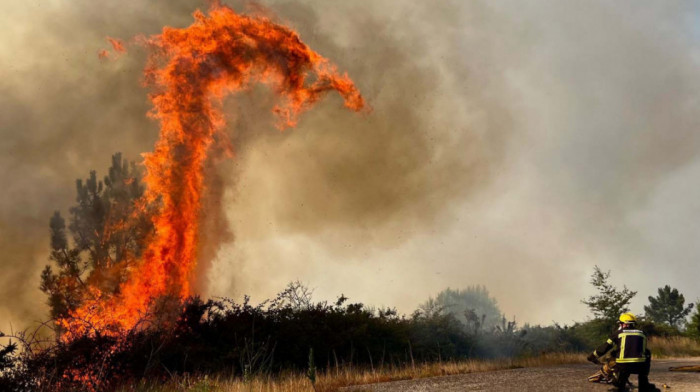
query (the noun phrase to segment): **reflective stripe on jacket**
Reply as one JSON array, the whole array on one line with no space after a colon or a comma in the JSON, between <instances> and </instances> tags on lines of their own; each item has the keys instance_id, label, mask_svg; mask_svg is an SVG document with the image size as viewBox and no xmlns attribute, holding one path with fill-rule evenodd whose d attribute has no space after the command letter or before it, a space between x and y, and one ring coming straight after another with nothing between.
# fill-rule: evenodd
<instances>
[{"instance_id":1,"label":"reflective stripe on jacket","mask_svg":"<svg viewBox=\"0 0 700 392\"><path fill-rule=\"evenodd\" d=\"M644 333L639 330L623 330L618 336L620 341L619 346L619 353L616 362L621 363L630 363L645 362L646 358L645 356L647 339Z\"/></svg>"},{"instance_id":2,"label":"reflective stripe on jacket","mask_svg":"<svg viewBox=\"0 0 700 392\"><path fill-rule=\"evenodd\" d=\"M646 362L646 357L647 339L645 334L639 330L616 330L606 342L595 350L593 354L598 358L603 356L610 351L616 362L621 363L631 363Z\"/></svg>"}]
</instances>

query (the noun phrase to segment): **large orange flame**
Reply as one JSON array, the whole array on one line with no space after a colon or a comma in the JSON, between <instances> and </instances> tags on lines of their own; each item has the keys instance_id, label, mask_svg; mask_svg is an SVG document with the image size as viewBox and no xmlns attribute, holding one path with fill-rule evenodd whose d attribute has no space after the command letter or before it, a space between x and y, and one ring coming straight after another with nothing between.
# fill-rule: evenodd
<instances>
[{"instance_id":1,"label":"large orange flame","mask_svg":"<svg viewBox=\"0 0 700 392\"><path fill-rule=\"evenodd\" d=\"M141 259L137 261L117 295L109 296L92 288L91 295L70 319L62 320L63 327L73 336L92 331L133 328L149 311L155 300L165 297L182 299L192 294L191 281L196 261L202 193L206 184L203 168L215 139L223 138L224 120L222 101L225 96L247 88L254 83L268 83L279 97L279 103L273 110L279 118L279 128L294 126L298 115L308 109L328 91L335 90L341 95L347 108L358 111L366 107L363 98L347 75L340 75L334 66L302 42L296 32L273 22L267 17L241 15L222 5L213 4L207 15L199 11L194 13L195 22L187 28L164 28L161 34L140 40L152 50L145 72L147 82L156 90L149 96L155 106L149 114L161 123L160 137L153 152L144 154L146 192L141 204L159 206L152 218L156 231ZM119 41L110 40L118 52L125 49Z\"/></svg>"}]
</instances>

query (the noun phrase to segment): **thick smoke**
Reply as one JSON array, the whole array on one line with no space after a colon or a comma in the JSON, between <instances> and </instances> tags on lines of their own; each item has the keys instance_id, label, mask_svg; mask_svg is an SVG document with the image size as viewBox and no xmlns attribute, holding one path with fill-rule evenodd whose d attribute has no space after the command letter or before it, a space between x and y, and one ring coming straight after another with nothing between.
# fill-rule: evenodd
<instances>
[{"instance_id":1,"label":"thick smoke","mask_svg":"<svg viewBox=\"0 0 700 392\"><path fill-rule=\"evenodd\" d=\"M623 2L501 1L264 1L281 21L292 25L310 46L348 72L375 110L361 117L342 110L339 99L329 99L302 117L298 128L280 133L273 128L270 93L260 87L227 102L235 158L210 168L220 175L211 190L213 195L207 221L205 258L213 261L204 283L210 295L252 294L260 300L297 278L309 283L321 298L345 293L355 300L378 305L397 305L405 313L442 288L484 283L506 313L531 322L569 321L586 317L579 299L590 292L587 281L594 264L612 270L617 283L640 291L634 310L641 310L643 299L664 283L676 286L690 298L700 295L689 278L699 274L693 258L700 228L690 216L699 209L700 187L694 185L700 141L694 111L699 95L695 60L698 38L692 2L656 3ZM158 33L164 24L179 27L191 24L191 12L205 3L186 1L99 2L58 0L49 4L11 3L0 5L0 22L8 28L0 48L0 93L4 197L0 199L1 291L0 330L10 321L18 325L45 316L37 275L48 259L48 219L55 208L66 212L74 197L74 180L97 168L101 175L114 151L139 161L139 153L151 150L158 125L146 118L146 92L139 84L144 55L137 49L113 62L98 61L97 52L108 45L103 38ZM241 2L228 2L239 11L247 6Z\"/></svg>"}]
</instances>

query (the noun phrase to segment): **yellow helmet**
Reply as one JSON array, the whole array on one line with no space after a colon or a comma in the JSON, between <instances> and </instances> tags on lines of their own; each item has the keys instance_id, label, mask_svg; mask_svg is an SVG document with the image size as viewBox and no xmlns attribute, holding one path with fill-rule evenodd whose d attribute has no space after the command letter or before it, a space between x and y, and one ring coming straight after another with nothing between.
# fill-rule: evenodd
<instances>
[{"instance_id":1,"label":"yellow helmet","mask_svg":"<svg viewBox=\"0 0 700 392\"><path fill-rule=\"evenodd\" d=\"M620 323L631 324L638 322L634 314L630 313L624 313L620 315L619 320Z\"/></svg>"}]
</instances>

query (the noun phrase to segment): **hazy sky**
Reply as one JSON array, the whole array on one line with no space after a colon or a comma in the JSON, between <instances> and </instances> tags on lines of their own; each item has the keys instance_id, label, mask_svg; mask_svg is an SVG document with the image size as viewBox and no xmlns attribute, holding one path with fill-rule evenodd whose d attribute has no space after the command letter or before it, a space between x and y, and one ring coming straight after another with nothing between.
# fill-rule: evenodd
<instances>
[{"instance_id":1,"label":"hazy sky","mask_svg":"<svg viewBox=\"0 0 700 392\"><path fill-rule=\"evenodd\" d=\"M580 300L593 292L588 281L594 265L613 272L613 283L639 291L632 308L639 313L657 288L670 283L692 301L699 297L700 211L700 136L696 111L700 94L698 3L690 1L453 1L267 1L261 3L298 31L305 42L349 73L373 108L373 113L357 115L344 110L338 97L330 96L302 118L297 128L279 133L269 112L271 96L261 87L227 100L229 130L236 144L236 158L217 167L218 179L225 186L224 213L231 237L222 244L220 232L203 233L213 259L205 277L208 295L241 297L245 292L258 301L279 292L288 281L299 279L315 289L316 299L332 299L341 294L368 304L394 306L406 314L443 288L485 284L508 317L530 323L569 323L589 316ZM38 289L39 273L48 260L48 219L55 209L66 214L74 197L74 181L95 169L103 176L115 151L138 161L140 152L151 151L158 125L144 116L150 107L140 81L146 53L136 46L116 61L99 61L97 51L107 47L106 36L125 38L158 33L163 26L187 27L194 9L206 7L205 2L180 0L90 1L86 0L0 1L0 179L5 194L0 200L0 329L45 317L44 297ZM239 11L247 8L242 1L224 1Z\"/></svg>"}]
</instances>

